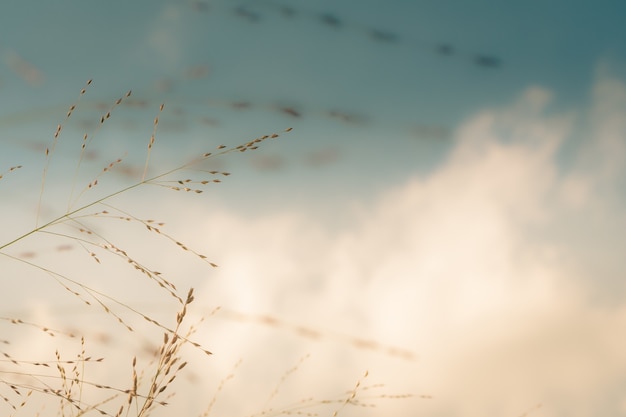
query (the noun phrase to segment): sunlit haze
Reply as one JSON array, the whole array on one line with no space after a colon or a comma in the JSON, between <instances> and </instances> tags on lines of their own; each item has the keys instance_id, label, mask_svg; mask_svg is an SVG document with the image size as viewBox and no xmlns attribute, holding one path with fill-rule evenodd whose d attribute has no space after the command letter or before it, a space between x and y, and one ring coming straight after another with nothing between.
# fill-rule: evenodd
<instances>
[{"instance_id":1,"label":"sunlit haze","mask_svg":"<svg viewBox=\"0 0 626 417\"><path fill-rule=\"evenodd\" d=\"M195 288L187 319L197 327L191 338L213 355L187 345L182 353L189 362L169 391L166 408L155 408L152 416L189 415L232 416L303 414L350 416L577 417L626 415L626 260L626 44L625 7L609 0L577 6L565 1L513 3L499 2L241 0L122 2L14 2L0 13L0 260L0 354L0 396L14 398L11 384L20 383L10 358L25 362L75 358L83 348L77 335L84 336L86 353L105 360L86 366L84 379L128 389L135 355L144 367L162 340L163 329L150 325L138 312L173 327L179 306L174 298L109 247L89 245L102 237L175 284L180 296ZM89 216L9 242L64 214L146 178L152 178L198 158L266 136L254 149L209 157L197 167L165 178L174 183L144 184L78 213ZM58 397L35 394L17 415L57 415ZM14 402L5 399L0 414L8 415ZM201 176L210 178L208 184L183 183ZM101 405L112 416L120 406ZM42 328L58 331L52 338Z\"/></svg>"}]
</instances>

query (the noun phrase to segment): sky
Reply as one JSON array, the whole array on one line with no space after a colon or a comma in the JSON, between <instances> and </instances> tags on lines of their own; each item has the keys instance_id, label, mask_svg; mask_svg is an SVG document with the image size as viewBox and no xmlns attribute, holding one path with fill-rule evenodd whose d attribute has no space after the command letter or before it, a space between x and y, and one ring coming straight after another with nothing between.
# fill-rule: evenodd
<instances>
[{"instance_id":1,"label":"sky","mask_svg":"<svg viewBox=\"0 0 626 417\"><path fill-rule=\"evenodd\" d=\"M162 341L162 333L123 306L101 297L136 332L127 332L112 315L80 301L88 292L66 276L163 322L173 323L177 306L170 296L104 248L89 243L105 238L175 283L182 295L193 286L196 298L188 315L199 324L192 338L214 354L207 357L190 347L184 352L193 365L182 372L171 405L153 415L201 415L210 403L212 416L276 415L282 409L331 415L468 416L626 416L626 292L624 259L626 160L626 30L621 22L625 7L617 1L584 2L410 1L199 1L75 2L65 0L43 4L24 1L8 5L0 17L0 198L2 206L0 253L2 352L23 361L54 360L55 349L72 358L81 350L80 342L63 332L85 334L87 352L105 357L104 365L87 364L85 378L123 387L130 382L134 354L148 367L147 351ZM55 226L6 245L40 225L141 180L158 176L210 152L215 154L274 132L255 149L212 156L192 168L135 188L76 213L78 222ZM35 395L21 414L54 410L58 400ZM0 363L3 381L22 381L9 362ZM186 178L211 181L188 186L203 193L171 190ZM163 235L150 234L138 219L155 219ZM358 380L357 406L346 401ZM14 317L39 326L11 324ZM59 330L52 339L40 327Z\"/></svg>"}]
</instances>

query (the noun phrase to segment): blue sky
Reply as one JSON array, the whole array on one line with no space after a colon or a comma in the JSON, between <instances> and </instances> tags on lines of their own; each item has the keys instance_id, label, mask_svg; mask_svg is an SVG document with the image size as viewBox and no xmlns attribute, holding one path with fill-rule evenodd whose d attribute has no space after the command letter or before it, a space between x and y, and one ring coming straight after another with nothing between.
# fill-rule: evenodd
<instances>
[{"instance_id":1,"label":"blue sky","mask_svg":"<svg viewBox=\"0 0 626 417\"><path fill-rule=\"evenodd\" d=\"M229 147L293 126L293 130L251 152L216 158L210 168L233 173L201 195L187 196L145 186L111 203L144 217L163 218L172 233L221 265L216 270L169 254L166 246L146 246L139 232L107 225L107 233L129 242L135 253L175 276L181 286L198 288L197 316L222 307L198 336L215 352L208 367L216 378L201 376L189 394L180 394L180 411L199 413L194 395L211 396L239 358L244 359L230 393L245 393L249 408L225 394L216 403L216 413L250 415L271 402L258 386L275 383L303 355L312 355L275 402L311 395L322 398L350 388L366 368L373 383L384 382L393 393L412 393L414 398L379 404L389 415L480 416L487 414L552 416L622 415L626 412L624 342L618 335L626 324L623 247L626 146L626 32L621 17L626 11L620 2L375 1L222 1L52 2L38 5L24 0L4 7L0 22L0 173L7 173L0 183L7 241L33 227L45 156L58 123L64 126L51 161L40 213L44 220L141 177L156 115L159 123L147 173L153 176L223 144ZM163 308L141 284L128 284L125 269L110 261L96 269L78 245L57 254L60 243L42 234L1 252L64 270L74 258L85 258L91 284L160 315ZM83 307L64 301L67 295L52 282L33 277L37 285L11 284L12 294L2 298L3 316L20 315L62 327L85 327L91 335L116 333L105 320L100 332L73 314ZM0 260L2 279L31 273L29 269L6 257ZM80 190L117 157L124 161L77 200ZM288 329L290 323L316 329L324 336L313 340ZM389 355L385 345L413 352L420 360L408 361ZM80 169L75 169L84 133L93 139ZM382 347L372 350L358 348L355 337L376 341ZM277 328L257 323L266 314L285 322ZM125 338L113 336L116 355L124 356ZM38 341L19 335L18 349L27 350ZM77 106L69 121L63 118L72 103ZM66 273L81 274L83 260ZM111 109L112 116L99 128L99 119ZM46 342L31 354L48 354ZM133 95L112 107L130 89ZM94 81L79 98L87 79ZM343 408L340 415L358 412Z\"/></svg>"},{"instance_id":2,"label":"blue sky","mask_svg":"<svg viewBox=\"0 0 626 417\"><path fill-rule=\"evenodd\" d=\"M462 3L419 2L367 3L290 3L293 14L286 18L281 3L267 1L232 4L227 2L195 3L150 2L150 6L92 2L38 5L36 17L29 3L18 3L5 16L2 50L6 62L2 79L6 111L2 112L5 126L19 112L29 121L55 126L60 112L71 103L87 78L96 80L87 97L92 101L110 102L131 88L138 99L149 100L153 114L161 101L183 113L176 139L163 135L162 144L192 140L190 131L207 128L199 120L221 120L224 129L208 130L223 139L253 136L289 124L301 132L282 152L323 152L328 149L353 148L365 141L356 161L341 173L339 187L344 190L357 179L348 172L358 172L363 162L383 158L386 167L381 176L397 181L416 170L432 168L451 146L447 133L479 109L507 104L529 85L546 86L556 95L549 109L570 109L587 99L600 62L606 62L617 75L623 73L624 35L616 8L553 2L547 4L531 3L516 7L498 2ZM369 122L344 134L340 122L326 115L329 111L352 113ZM40 74L33 86L10 69L16 61L26 63ZM234 112L228 107L234 103L250 101L259 112ZM492 69L474 64L478 56L496 59L502 65ZM373 41L371 30L394 35L393 41ZM302 116L296 119L273 109L278 106L297 110ZM337 27L324 23L324 16L337 18ZM362 140L377 135L385 140ZM446 48L448 55L436 52Z\"/></svg>"}]
</instances>

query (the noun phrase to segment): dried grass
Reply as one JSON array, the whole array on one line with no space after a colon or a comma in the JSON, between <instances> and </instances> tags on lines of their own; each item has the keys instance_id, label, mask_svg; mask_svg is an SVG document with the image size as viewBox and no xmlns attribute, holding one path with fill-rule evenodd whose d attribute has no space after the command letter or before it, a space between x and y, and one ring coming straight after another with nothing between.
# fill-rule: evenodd
<instances>
[{"instance_id":1,"label":"dried grass","mask_svg":"<svg viewBox=\"0 0 626 417\"><path fill-rule=\"evenodd\" d=\"M84 330L64 330L16 317L0 317L0 325L13 326L20 332L37 334L70 345L78 344L79 352L70 357L57 348L52 357L36 358L20 358L11 339L2 341L0 368L0 398L4 407L3 415L39 415L44 411L35 409L37 403L49 404L46 399L56 401L57 405L53 413L60 416L81 416L95 414L110 416L147 416L157 408L166 407L176 393L176 378L189 364L183 358L183 348L187 346L206 355L212 352L193 339L197 325L188 325L188 309L194 300L193 287L185 293L180 292L176 280L166 276L136 256L133 250L110 236L106 228L97 227L98 222L115 222L126 227L140 226L153 239L164 240L183 253L188 253L213 269L218 266L204 254L167 232L164 221L139 217L119 205L119 197L150 186L169 191L202 194L207 188L221 183L231 173L203 168L204 161L231 153L256 151L266 140L279 138L279 132L263 135L236 146L218 145L214 151L201 153L192 160L154 175L149 175L152 149L155 145L160 116L165 110L165 105L160 104L148 145L142 174L130 184L103 194L92 193L112 172L124 168L124 157L114 159L93 176L80 191L76 192L77 181L83 177L83 163L96 135L111 117L115 109L131 96L130 90L117 100L101 115L92 132L83 134L65 211L43 221L42 206L45 201L50 168L65 126L92 84L89 80L52 135L52 143L44 149L45 159L35 217L35 227L0 243L0 259L20 265L55 282L65 293L88 309L97 308L132 335L137 335L135 325L142 322L163 336L152 352L136 351L129 366L120 367L120 371L129 370L130 382L124 387L88 378L94 366L102 369L107 357L90 354L90 349L106 347L106 340L88 337ZM58 271L37 260L37 251L12 252L14 247L32 244L43 237L56 239L56 252L67 252L76 247L82 250L70 254L94 260L93 268L106 268L115 258L128 265L128 275L138 275L146 279L146 284L157 288L179 307L172 324L153 317L103 290L87 284L83 277L84 271ZM409 395L378 395L364 398L361 394L382 385L363 386L361 382L367 374L346 394L333 399L317 399L310 397L283 405L274 405L281 388L310 356L306 355L285 372L268 396L256 416L285 415L318 415L316 411L334 407L334 417L348 406L371 407L361 399L405 398ZM304 337L319 338L324 332L292 324L267 316L252 317L230 312L237 319L288 329ZM357 348L377 350L412 360L412 353L357 338L347 338L348 342ZM219 385L201 417L208 417L228 381L232 380L239 366L240 360ZM23 167L16 164L0 174L0 180Z\"/></svg>"}]
</instances>

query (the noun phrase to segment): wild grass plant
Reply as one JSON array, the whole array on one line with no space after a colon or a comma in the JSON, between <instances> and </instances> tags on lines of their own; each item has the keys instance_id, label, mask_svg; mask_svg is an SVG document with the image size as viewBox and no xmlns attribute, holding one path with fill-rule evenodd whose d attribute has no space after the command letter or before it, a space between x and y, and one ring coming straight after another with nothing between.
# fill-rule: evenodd
<instances>
[{"instance_id":1,"label":"wild grass plant","mask_svg":"<svg viewBox=\"0 0 626 417\"><path fill-rule=\"evenodd\" d=\"M0 271L6 299L23 297L27 294L20 288L24 282L44 288L63 305L73 305L79 317L91 314L88 327L56 326L60 322L46 314L37 315L35 320L17 316L0 316L2 332L0 339L0 414L9 416L42 415L74 416L93 415L120 416L145 416L176 412L177 379L190 368L183 350L201 353L208 361L220 361L209 347L197 341L196 333L205 317L190 318L189 311L195 299L194 289L189 287L183 278L160 272L158 259L150 259L152 245L168 245L174 256L183 256L182 263L192 258L210 268L217 268L215 260L168 232L165 220L139 216L128 201L142 200L143 190L160 191L170 204L178 198L182 205L189 194L199 198L229 176L229 172L211 168L210 161L230 154L255 151L267 141L278 138L283 132L263 135L234 146L219 144L172 168L152 167L152 151L158 145L159 119L167 109L163 103L156 108L151 133L145 140L145 152L142 169L125 169L127 155L116 157L94 170L89 154L114 113L133 94L128 91L103 111L92 130L77 139L65 135L66 127L80 108L80 100L91 87L91 79L80 92L78 100L68 108L63 120L55 129L43 153L43 166L38 188L23 194L34 206L31 225L22 232L3 233L0 242ZM298 370L305 357L293 367L285 363L285 373L269 392L267 402L258 405L258 415L340 415L350 406L371 407L378 399L406 397L380 394L369 397L360 394L379 386L366 384L367 372L347 392L326 400L306 395L284 405L276 405L274 399L291 374ZM106 336L98 332L98 325L114 321L128 347L122 359L113 355ZM22 163L0 168L0 194L26 169ZM302 326L291 329L278 319L269 317L258 319L240 316L241 319L294 331L309 337L317 331ZM157 314L148 313L130 299L141 294L156 298L167 308ZM213 415L215 403L236 371L224 377L213 394L207 396L203 417ZM349 342L359 348L384 349L374 343L356 338ZM72 166L56 163L62 156L63 150L72 149ZM125 283L123 293L107 284L108 280ZM124 183L109 178L116 173L124 175ZM388 351L397 356L407 355L405 351ZM121 274L119 265L127 266Z\"/></svg>"}]
</instances>

